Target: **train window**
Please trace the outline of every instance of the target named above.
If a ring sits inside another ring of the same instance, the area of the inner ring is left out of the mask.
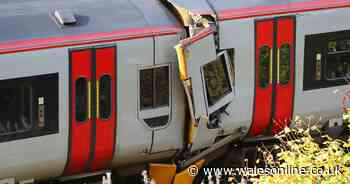
[[[0,80],[0,142],[4,142],[14,140],[56,133],[58,132],[58,74],[46,74],[48,75],[33,76],[31,77],[2,80]],[[45,88],[41,87],[45,85]]]
[[[30,106],[32,95],[31,88],[26,86],[19,86],[17,87],[11,87],[1,88],[0,95],[0,105],[1,103],[0,110],[1,117],[0,128],[0,135],[5,136],[3,135],[8,135],[27,132],[31,130],[33,126],[34,126],[30,116],[32,115],[31,110],[31,104]]]
[[[219,100],[231,92],[232,92],[232,87],[231,87],[229,75],[227,67],[225,60],[225,55],[221,55],[215,60],[203,66],[203,73],[206,87],[208,104],[211,106],[213,105]]]
[[[103,119],[107,119],[110,117],[111,113],[111,96],[112,92],[111,85],[111,77],[108,75],[103,75],[100,80],[99,95],[99,108],[100,106],[99,114],[100,112],[99,116]]]
[[[163,107],[164,106],[168,106],[169,104],[169,66],[163,66],[161,67],[157,67],[148,69],[144,69],[140,71],[140,106],[141,110],[146,109]]]
[[[155,107],[168,106],[169,104],[169,68],[167,67],[160,67],[154,69],[155,79],[155,88],[157,91],[156,90],[155,101]]]
[[[322,78],[322,54],[319,50],[317,52],[316,50],[315,56],[315,60],[314,58],[315,64],[315,80],[320,81]]]
[[[271,53],[271,48],[268,46],[264,46],[260,48],[259,57],[259,62],[260,60],[259,67],[259,84],[261,88],[266,88],[269,86],[270,74],[270,69]]]
[[[75,113],[76,121],[81,122],[86,121],[87,117],[88,106],[87,104],[88,99],[87,95],[88,87],[87,80],[88,79],[80,77],[82,78],[77,79],[75,83],[75,91],[76,89],[75,96]]]
[[[328,42],[328,54],[326,60],[326,71],[327,79],[331,80],[340,79],[341,79],[345,77],[350,74],[350,39],[342,39],[340,40],[333,40]]]
[[[337,31],[339,32],[324,33],[313,35],[307,35],[305,39],[305,48],[304,71],[304,90],[316,89],[335,86],[342,85],[346,85],[350,75],[350,31]]]
[[[235,63],[234,65],[235,59],[235,49],[234,48],[230,49],[227,49],[227,53],[229,58],[231,71],[230,75],[231,73],[232,84],[234,87],[235,83]]]
[[[279,80],[280,84],[285,85],[289,83],[290,77],[290,55],[291,49],[290,51],[290,46],[289,44],[285,44],[281,46],[279,56],[279,61],[280,59],[279,66]]]
[[[141,109],[152,108],[153,106],[153,69],[146,69],[140,71],[140,99]]]

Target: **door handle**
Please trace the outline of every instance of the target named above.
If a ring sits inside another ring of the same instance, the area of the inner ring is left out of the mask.
[[[100,102],[99,104],[100,100],[100,93],[99,95],[100,91],[100,84],[98,79],[96,82],[96,117],[98,120],[100,113]]]
[[[280,48],[278,48],[277,51],[277,84],[280,84]]]
[[[269,83],[272,84],[273,78],[273,51],[274,50],[270,49],[270,60],[269,75]]]
[[[87,90],[88,96],[88,101],[87,105],[88,115],[88,120],[92,119],[91,118],[91,82],[89,79],[88,84],[88,92]]]

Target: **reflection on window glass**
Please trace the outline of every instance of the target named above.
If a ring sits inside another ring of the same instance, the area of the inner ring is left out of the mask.
[[[219,56],[216,60],[211,62],[207,64],[203,67],[204,76],[206,87],[208,104],[211,106],[215,104],[216,102],[229,93],[232,92],[228,75],[228,71],[227,69],[224,55]]]
[[[339,52],[350,51],[350,39],[344,39],[340,40],[333,40],[328,42],[328,52],[332,53]]]
[[[156,108],[169,105],[169,69],[168,65],[163,67],[158,67],[147,69],[141,70],[140,73],[140,109],[155,108]]]
[[[230,62],[231,73],[232,85],[235,86],[235,63],[234,65],[235,61],[235,49],[233,48],[231,49],[227,49],[227,52]]]
[[[259,84],[261,88],[266,88],[269,86],[270,70],[270,62],[271,56],[270,47],[266,46],[264,46],[260,48],[259,57]]]
[[[140,101],[141,109],[150,108],[154,107],[153,106],[153,69],[147,69],[145,70],[141,70],[140,73]]]
[[[87,90],[88,92],[87,86],[87,82],[86,78],[80,78],[76,80],[75,87],[75,107],[75,111],[76,121],[81,122],[86,120],[87,118]]]
[[[33,126],[33,123],[31,119],[31,106],[30,101],[32,96],[30,88],[22,86],[16,87],[15,86],[8,88],[1,88],[0,97],[0,113],[1,117],[0,124],[0,135],[8,135],[30,131]]]
[[[44,75],[34,76],[14,79],[0,80],[0,142],[4,142],[19,139],[38,136],[58,132],[58,74],[48,74]],[[38,103],[42,101],[44,103]]]
[[[350,74],[350,51],[349,53],[345,53],[335,54],[328,55],[327,60],[327,67],[326,65],[327,73],[327,78],[330,79],[337,79],[345,77],[348,74]]]
[[[350,74],[350,41],[349,39],[347,40],[333,40],[328,42],[328,54],[326,60],[326,71],[327,79],[338,79],[343,78]]]
[[[169,105],[169,68],[167,67],[161,67],[153,69],[155,70],[155,87],[156,91],[155,100],[155,107],[165,106]]]
[[[280,83],[283,85],[288,84],[288,83],[290,79],[290,48],[289,44],[285,44],[281,46],[280,51],[280,66],[279,71]]]
[[[322,52],[321,54],[320,49],[316,49],[318,50],[315,55],[315,80],[316,80],[320,81],[322,78]]]
[[[111,113],[111,77],[108,75],[103,75],[100,80],[100,84],[99,91],[100,89],[99,96],[99,100],[100,112],[99,116],[103,119],[107,119],[110,117]]]

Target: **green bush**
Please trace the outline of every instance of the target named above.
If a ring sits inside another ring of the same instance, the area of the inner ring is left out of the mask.
[[[334,171],[334,169],[338,167],[341,172],[337,174],[335,173],[309,173],[304,175],[298,174],[284,174],[262,175],[250,179],[253,183],[266,184],[350,184],[350,171],[349,167],[350,163],[350,155],[349,151],[350,143],[350,138],[346,141],[337,139],[333,139],[326,135],[322,136],[323,140],[322,143],[317,143],[311,135],[317,128],[313,125],[312,127],[291,129],[287,127],[281,134],[277,135],[281,143],[277,145],[275,145],[273,149],[270,149],[263,147],[259,149],[263,156],[262,160],[256,162],[265,162],[266,166],[270,168],[306,168],[323,169],[323,171]]]

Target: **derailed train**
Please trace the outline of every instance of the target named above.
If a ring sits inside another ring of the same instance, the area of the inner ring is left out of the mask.
[[[350,71],[350,21],[350,0],[290,0],[286,1],[260,0],[251,1],[241,0],[228,1],[222,0],[92,0],[60,1],[31,0],[27,1],[2,1],[0,8],[0,179],[14,178],[18,181],[32,179],[40,181],[110,169],[122,170],[148,163],[152,163],[177,160],[185,166],[204,158],[230,142],[248,137],[255,139],[267,137],[280,132],[295,116],[306,117],[311,115],[330,126],[341,126],[342,98],[349,86],[346,79]]]

